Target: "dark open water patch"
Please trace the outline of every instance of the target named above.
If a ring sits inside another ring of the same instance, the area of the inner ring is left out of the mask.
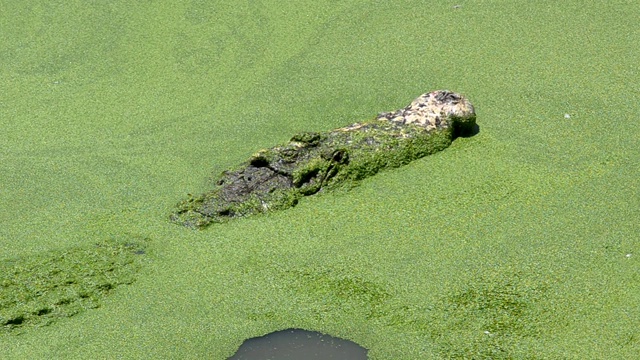
[[[229,360],[304,360],[332,359],[337,360],[367,360],[367,354],[368,350],[353,342],[317,332],[313,332],[299,329],[289,329],[271,333],[261,337],[252,338],[245,341],[238,350]]]

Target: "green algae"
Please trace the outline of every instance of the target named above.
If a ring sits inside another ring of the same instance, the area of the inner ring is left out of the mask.
[[[364,309],[365,317],[369,319],[382,317],[386,315],[389,307],[388,302],[393,296],[387,286],[351,273],[329,268],[308,268],[304,269],[290,270],[281,275],[291,283],[291,290],[300,294],[311,295],[318,299],[322,299],[322,305],[314,316],[321,317],[321,313],[328,308],[344,308],[350,306]]]
[[[548,292],[548,285],[530,280],[531,276],[516,270],[508,274],[496,273],[473,280],[463,289],[450,293],[437,302],[430,314],[428,325],[424,323],[428,338],[436,345],[442,358],[451,359],[535,359],[539,358],[534,352],[528,351],[525,345],[529,340],[538,339],[548,325],[549,316],[536,307]],[[465,332],[474,336],[461,342],[461,334]]]
[[[145,254],[146,238],[134,241],[107,240],[88,247],[77,247],[30,256],[0,261],[0,331],[21,331],[28,327],[35,327],[48,325],[61,318],[71,317],[85,310],[100,307],[100,300],[121,285],[134,283],[139,268],[141,255]]]
[[[504,258],[546,269],[541,275],[562,274],[542,304],[555,315],[537,340],[513,345],[509,351],[517,359],[518,350],[549,359],[630,359],[640,352],[638,281],[638,188],[638,61],[637,1],[467,1],[457,10],[446,3],[305,1],[286,9],[277,1],[254,2],[261,15],[239,1],[220,9],[222,2],[195,1],[213,21],[192,26],[181,20],[180,5],[158,2],[153,7],[125,2],[58,2],[44,23],[40,14],[24,11],[41,2],[3,2],[3,79],[1,107],[3,125],[1,258],[90,242],[119,228],[152,235],[161,257],[150,271],[132,286],[120,287],[103,308],[51,326],[0,339],[4,357],[13,359],[166,358],[226,359],[244,338],[290,326],[304,326],[355,340],[371,349],[371,359],[441,359],[448,353],[445,340],[434,349],[408,325],[396,327],[330,307],[321,319],[309,320],[306,310],[317,302],[303,290],[287,297],[267,274],[251,285],[235,280],[234,263],[249,256],[288,262],[291,268],[325,265],[338,255],[351,259],[343,269],[365,280],[389,284],[395,289],[411,286],[414,296],[397,300],[407,305],[428,307],[451,287],[478,287],[464,275],[475,265],[480,273]],[[248,158],[252,150],[277,144],[301,129],[330,129],[374,115],[369,111],[403,104],[406,97],[424,88],[450,86],[472,95],[484,128],[478,137],[456,140],[445,152],[366,180],[351,194],[304,199],[296,210],[242,221],[199,233],[173,228],[162,221],[185,191],[199,191],[211,168],[226,169]],[[467,323],[457,329],[454,321],[438,326],[452,348],[487,336]],[[253,307],[271,309],[282,323],[244,321],[245,312]],[[130,212],[128,221],[105,221],[103,213]],[[69,70],[38,75],[54,61]],[[260,262],[248,270],[252,277],[265,272]],[[259,66],[241,69],[238,64],[249,57]],[[293,254],[316,256],[317,262],[303,262]],[[113,9],[105,15],[89,10],[97,6]],[[216,56],[219,63],[207,62],[200,56]],[[266,27],[255,21],[266,13]],[[261,43],[261,54],[247,42]],[[224,41],[222,52],[210,43]],[[85,237],[87,225],[96,236]],[[464,352],[483,351],[478,345]]]

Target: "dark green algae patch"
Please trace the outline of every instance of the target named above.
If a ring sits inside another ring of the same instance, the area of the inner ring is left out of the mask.
[[[0,260],[0,332],[18,333],[27,328],[49,325],[59,319],[71,317],[85,310],[100,307],[100,300],[114,291],[118,286],[134,283],[143,256],[146,252],[147,239],[122,240],[110,239],[84,247],[77,247],[18,258]]]
[[[375,119],[326,132],[306,132],[295,134],[288,143],[268,149],[260,150],[236,169],[222,172],[214,189],[199,196],[191,196],[178,204],[177,209],[170,217],[173,222],[193,228],[202,228],[212,223],[219,223],[235,218],[293,207],[303,197],[339,188],[354,186],[359,181],[373,175],[386,168],[395,168],[447,148],[456,136],[470,134],[477,130],[474,108],[462,95],[443,90],[421,95],[405,108],[392,112],[379,114]]]

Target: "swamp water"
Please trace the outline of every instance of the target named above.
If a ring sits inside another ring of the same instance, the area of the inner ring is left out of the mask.
[[[238,350],[229,360],[312,360],[330,359],[339,360],[366,360],[368,350],[353,342],[317,332],[313,332],[299,329],[288,329],[271,333],[261,337],[252,338],[245,341]]]

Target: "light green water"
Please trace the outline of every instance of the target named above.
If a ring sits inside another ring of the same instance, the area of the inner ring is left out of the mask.
[[[133,285],[119,287],[99,308],[18,336],[0,334],[3,356],[16,359],[131,358],[227,358],[245,339],[288,328],[303,328],[349,339],[367,348],[372,359],[505,358],[629,359],[640,353],[640,224],[640,124],[640,31],[637,26],[640,7],[635,1],[464,1],[458,10],[453,2],[295,1],[239,1],[167,2],[0,1],[0,258],[26,256],[115,237],[150,238],[145,264]],[[168,223],[173,205],[190,193],[205,191],[207,176],[239,163],[256,150],[282,142],[298,131],[324,131],[404,106],[421,93],[442,88],[464,93],[476,107],[480,134],[458,140],[448,149],[399,169],[378,174],[350,192],[304,199],[299,206],[276,214],[239,220],[196,233]]]

